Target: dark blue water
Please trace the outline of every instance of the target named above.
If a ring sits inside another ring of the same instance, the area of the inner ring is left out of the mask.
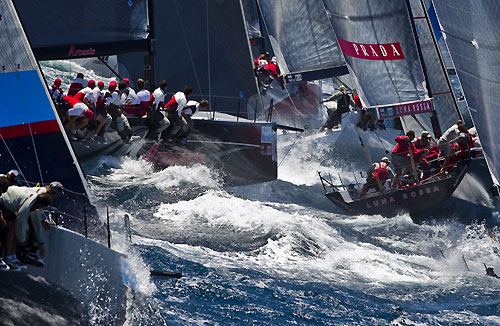
[[[131,325],[435,325],[500,325],[500,280],[486,276],[483,262],[500,272],[500,258],[485,230],[484,222],[464,223],[454,218],[416,225],[407,214],[390,219],[365,216],[346,216],[324,198],[319,183],[301,183],[300,163],[291,164],[295,169],[281,173],[281,180],[253,186],[226,188],[220,183],[217,173],[202,166],[190,167],[172,167],[156,173],[146,162],[129,159],[104,158],[93,164],[92,188],[101,207],[111,206],[115,242],[121,241],[123,213],[131,214],[133,235],[131,247],[123,250],[130,254],[132,269],[139,273],[137,286],[139,290],[129,302],[128,321]],[[160,277],[148,277],[147,269],[183,272],[183,277],[177,281]]]

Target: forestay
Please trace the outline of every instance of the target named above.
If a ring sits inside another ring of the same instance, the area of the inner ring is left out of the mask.
[[[427,96],[424,85],[424,77],[416,46],[413,32],[410,23],[405,1],[388,1],[384,0],[362,1],[340,0],[323,0],[328,11],[330,21],[335,32],[357,90],[365,107],[427,100]]]
[[[500,2],[485,0],[441,0],[433,2],[452,57],[465,94],[470,111],[481,140],[482,147],[491,172],[498,183],[500,175],[500,147],[498,143],[498,124],[500,120],[500,111],[498,107],[500,100],[500,41],[498,34],[500,27]]]
[[[260,11],[265,29],[274,53],[277,57],[281,72],[291,75],[300,73],[295,79],[286,81],[295,81],[325,78],[348,73],[343,57],[336,40],[332,27],[329,22],[322,0],[258,0]]]

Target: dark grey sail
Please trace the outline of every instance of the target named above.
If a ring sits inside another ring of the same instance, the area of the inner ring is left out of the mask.
[[[335,0],[323,0],[338,41],[361,99],[365,106],[378,106],[397,103],[404,103],[427,100],[427,96],[424,86],[424,77],[412,29],[410,23],[405,1],[387,1],[383,0],[363,1]],[[426,103],[421,104],[427,108]]]
[[[422,0],[410,0],[412,17],[422,54],[422,59],[425,65],[428,84],[431,94],[433,106],[436,111],[442,132],[455,123],[460,118],[458,105],[451,83],[447,74],[447,70],[440,53],[437,42],[433,35],[434,31],[429,27],[427,11],[422,6]],[[419,115],[402,117],[406,129],[414,129],[419,135],[422,130],[433,131],[430,118],[432,113],[424,113]]]
[[[331,25],[328,19],[325,8],[321,0],[258,0],[259,7],[265,31],[280,66],[281,72],[290,76],[286,81],[312,80],[347,74],[344,60]]]
[[[104,1],[92,0],[29,0],[15,0],[14,3],[21,19],[23,26],[32,46],[36,59],[41,60],[101,56],[148,49],[149,45],[148,34],[148,11],[147,0],[108,0]]]
[[[197,99],[204,97],[211,101],[211,109],[236,115],[238,110],[246,112],[248,98],[258,93],[245,22],[240,1],[221,1],[175,0],[170,1],[152,0],[152,18],[155,37],[155,54],[156,80],[166,79],[168,83],[168,92],[173,93],[183,89],[184,85],[190,84],[193,88]],[[144,76],[144,57],[147,53],[119,55],[118,60],[128,71],[119,72],[125,76],[130,76],[134,79]]]
[[[440,0],[434,2],[435,8],[447,42],[458,75],[464,91],[471,114],[478,132],[486,159],[491,173],[497,184],[500,177],[500,148],[498,144],[498,123],[500,119],[500,111],[497,106],[500,101],[500,41],[498,34],[500,27],[500,2],[483,0]]]

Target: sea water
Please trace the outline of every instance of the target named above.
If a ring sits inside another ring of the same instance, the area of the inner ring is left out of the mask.
[[[158,172],[146,161],[132,158],[103,157],[83,164],[99,209],[109,208],[113,233],[112,243],[114,248],[128,254],[131,271],[135,277],[134,291],[130,293],[127,303],[127,325],[500,325],[500,280],[485,275],[484,263],[500,274],[500,257],[488,235],[483,220],[465,224],[452,216],[417,224],[406,213],[390,219],[379,216],[349,216],[329,202],[324,196],[317,172],[336,174],[347,167],[340,159],[343,154],[333,151],[334,135],[309,133],[301,136],[294,134],[279,135],[279,179],[271,182],[241,187],[225,187],[221,173],[199,164],[191,167],[172,166]],[[182,272],[183,277],[178,280],[149,276],[149,270]],[[129,244],[124,233],[123,218],[126,213],[131,218],[132,240]],[[51,79],[52,73],[65,74],[67,69],[57,70],[51,62],[41,65]],[[500,234],[497,227],[493,225],[493,232]]]

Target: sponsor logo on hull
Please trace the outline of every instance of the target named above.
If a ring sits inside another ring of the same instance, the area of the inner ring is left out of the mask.
[[[435,185],[423,188],[417,189],[413,191],[402,193],[400,200],[406,200],[427,195],[434,193],[440,192],[440,188]],[[366,202],[366,208],[370,208],[377,207],[385,205],[396,202],[396,200],[392,194],[390,196],[378,199],[371,200]]]

